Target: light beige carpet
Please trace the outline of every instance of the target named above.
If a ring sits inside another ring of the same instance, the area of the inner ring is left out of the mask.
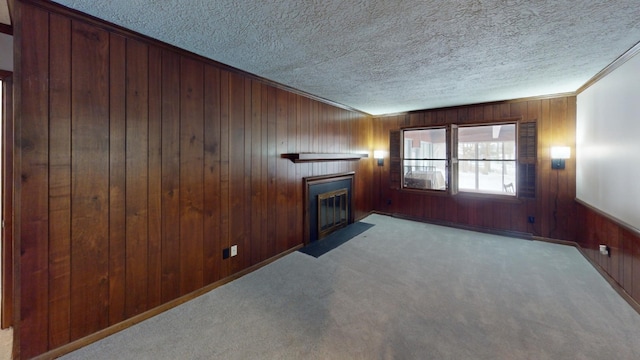
[[[171,310],[68,355],[64,359],[599,359],[640,359],[640,317],[573,247],[490,235],[373,215],[363,220],[376,225],[318,259],[297,251],[252,273]]]

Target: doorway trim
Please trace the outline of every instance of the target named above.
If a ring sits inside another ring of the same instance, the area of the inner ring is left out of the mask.
[[[2,217],[0,225],[1,239],[0,265],[2,268],[2,276],[0,280],[2,285],[2,291],[0,305],[0,328],[5,329],[13,325],[14,292],[13,269],[13,159],[13,131],[13,88],[12,73],[7,71],[0,71],[0,79],[2,82],[2,121],[0,125],[2,128],[2,145],[0,151],[0,155],[2,158],[2,167],[0,170],[2,198]]]

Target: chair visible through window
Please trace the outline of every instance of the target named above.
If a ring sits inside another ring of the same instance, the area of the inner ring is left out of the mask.
[[[507,193],[515,193],[515,188],[513,183],[508,183],[510,184],[504,184],[504,191]]]

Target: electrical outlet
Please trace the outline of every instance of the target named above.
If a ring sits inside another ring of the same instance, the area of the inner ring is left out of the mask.
[[[607,245],[599,245],[599,252],[603,255],[608,256],[610,255],[609,248]]]
[[[528,216],[528,222],[532,224],[535,223],[535,217],[533,216]]]
[[[236,256],[238,252],[237,253],[238,249],[237,251],[237,245],[233,245],[232,247],[231,245],[230,252],[230,256],[232,257]]]
[[[228,259],[230,257],[230,253],[229,248],[226,248],[222,250],[222,256],[223,260],[226,259]]]

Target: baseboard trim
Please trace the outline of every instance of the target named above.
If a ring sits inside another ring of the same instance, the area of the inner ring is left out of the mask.
[[[532,239],[538,241],[557,244],[571,246],[576,247],[580,247],[578,246],[580,245],[573,241],[564,240],[551,238],[537,236],[533,236]]]
[[[533,236],[531,233],[527,233],[515,231],[495,229],[466,225],[450,222],[431,219],[423,219],[399,214],[389,213],[378,211],[374,211],[371,213],[382,215],[408,220],[430,224],[455,228],[465,230],[473,231],[495,235],[513,237],[526,240],[533,240]]]
[[[194,299],[214,289],[244,276],[281,258],[302,248],[303,243],[286,251],[247,268],[237,273],[208,285],[202,288],[166,303],[128,319],[82,338],[57,348],[49,351],[34,358],[39,360],[50,359],[54,359],[114,334],[164,312],[184,303]]]
[[[640,304],[601,266],[591,258],[587,254],[581,246],[577,242],[540,237],[534,236],[534,240],[570,246],[575,247],[580,253],[596,270],[625,301],[640,315]]]
[[[516,237],[519,238],[575,247],[580,253],[600,274],[612,287],[634,310],[640,314],[640,304],[618,283],[597,263],[588,256],[577,242],[537,236],[527,233],[491,229],[469,226],[447,222],[427,220],[401,215],[376,211],[370,213],[389,216],[407,220],[433,224],[435,225],[446,226],[460,229],[492,234],[496,235]]]

